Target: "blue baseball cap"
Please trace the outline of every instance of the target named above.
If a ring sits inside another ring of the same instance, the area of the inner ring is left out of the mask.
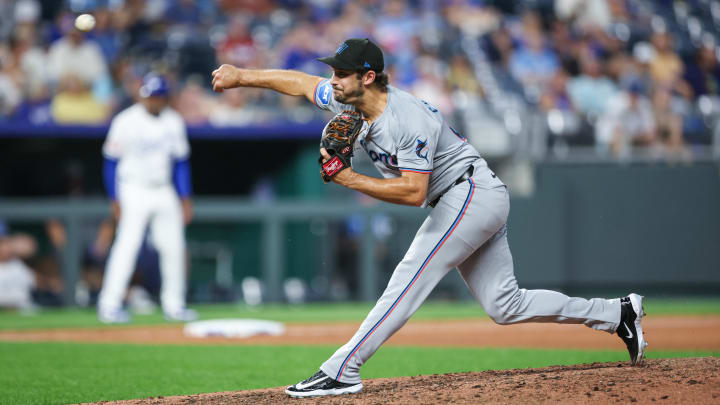
[[[169,92],[169,85],[166,79],[162,76],[154,73],[150,73],[143,78],[143,84],[139,91],[140,97],[145,98],[156,96],[163,97],[167,96]]]

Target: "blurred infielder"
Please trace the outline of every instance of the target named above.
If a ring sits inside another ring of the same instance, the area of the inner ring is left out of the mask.
[[[117,234],[109,255],[98,303],[98,320],[107,323],[130,322],[130,317],[122,305],[146,228],[149,223],[153,244],[158,249],[162,281],[160,297],[161,304],[166,320],[185,321],[196,319],[196,313],[185,306],[186,278],[184,225],[190,221],[192,216],[189,146],[184,122],[180,115],[168,106],[168,84],[162,76],[150,74],[144,78],[140,93],[140,101],[121,112],[113,119],[103,148],[105,185],[112,202],[113,212],[118,220]]]
[[[520,289],[517,284],[507,238],[506,221],[509,211],[509,197],[505,186],[471,145],[449,125],[432,105],[387,84],[382,51],[368,39],[350,39],[341,44],[334,55],[319,59],[334,69],[330,80],[294,71],[266,70],[243,70],[225,64],[212,73],[215,91],[243,86],[263,87],[291,95],[304,96],[321,108],[339,113],[326,127],[322,145],[328,137],[339,139],[354,127],[353,111],[361,112],[363,121],[358,140],[384,178],[374,178],[357,173],[338,158],[346,148],[332,153],[321,147],[322,175],[341,185],[385,201],[408,205],[433,207],[417,234],[405,256],[395,269],[384,292],[350,341],[335,352],[313,376],[286,389],[287,394],[298,397],[355,393],[362,390],[359,369],[391,335],[401,328],[442,278],[456,267],[474,296],[493,320],[499,324],[528,322],[581,323],[591,328],[618,334],[626,344],[633,364],[642,362],[646,345],[640,323],[643,315],[642,297],[634,293],[621,299],[573,298],[554,291]]]

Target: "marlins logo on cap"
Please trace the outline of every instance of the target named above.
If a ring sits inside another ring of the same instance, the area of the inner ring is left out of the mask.
[[[335,53],[337,54],[341,54],[344,50],[348,48],[348,44],[346,43],[342,43],[337,49]]]

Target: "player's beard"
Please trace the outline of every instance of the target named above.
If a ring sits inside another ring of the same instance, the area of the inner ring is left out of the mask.
[[[336,101],[340,103],[347,104],[352,104],[352,102],[360,99],[364,95],[365,91],[361,80],[357,80],[358,87],[354,90],[347,93],[342,93],[333,96]]]

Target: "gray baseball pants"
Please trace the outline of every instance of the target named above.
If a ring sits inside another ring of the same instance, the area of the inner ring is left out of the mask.
[[[336,351],[319,369],[334,379],[346,383],[358,383],[360,379],[359,369],[391,335],[400,329],[420,306],[440,280],[452,269],[457,268],[473,295],[492,319],[500,325],[527,322],[570,323],[583,324],[594,329],[613,333],[620,321],[620,299],[587,299],[570,297],[550,290],[528,290],[518,288],[506,233],[506,222],[509,211],[509,197],[505,186],[488,189],[479,188],[472,178],[447,191],[421,226],[405,256],[395,269],[384,292],[350,341]]]

